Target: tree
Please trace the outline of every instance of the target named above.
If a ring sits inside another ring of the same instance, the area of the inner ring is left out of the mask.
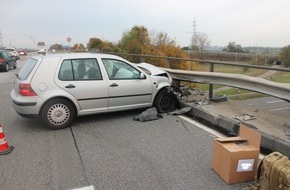
[[[167,34],[168,33],[159,32],[161,33],[157,33],[156,32],[155,37],[152,38],[154,39],[153,44],[156,50],[158,50],[163,53],[164,56],[170,57],[187,58],[187,54],[177,46],[176,45],[175,41],[170,38]],[[176,60],[171,59],[169,60],[168,60],[170,64],[170,68],[177,69],[181,69],[185,70],[188,68],[188,64],[186,61]]]
[[[79,44],[75,44],[72,48],[73,51],[84,51],[85,50],[85,46],[81,43]]]
[[[62,51],[63,50],[63,46],[59,44],[55,44],[51,45],[49,49],[53,51]]]
[[[120,48],[116,45],[110,42],[106,41],[104,41],[103,44],[103,46],[101,50],[103,52],[120,52]]]
[[[290,65],[290,45],[284,47],[280,50],[279,54],[279,58],[282,63],[285,67],[289,67]]]
[[[134,26],[130,31],[126,32],[124,32],[120,41],[119,42],[119,47],[124,51],[127,53],[134,54],[145,54],[146,51],[145,51],[150,45],[150,40],[148,30],[143,26]],[[126,58],[133,62],[137,62],[141,60],[136,57],[132,58],[133,57],[129,58]]]
[[[195,52],[195,58],[202,58],[203,53],[205,49],[205,47],[210,45],[210,41],[207,34],[203,33],[197,33],[199,34],[194,34],[192,38],[192,43],[191,50]]]
[[[159,56],[166,57],[170,57],[187,58],[187,54],[181,49],[176,45],[175,41],[170,38],[167,33],[159,32],[152,32],[149,36],[148,30],[143,26],[135,26],[129,31],[124,33],[119,43],[119,46],[123,52],[134,54],[142,54]],[[140,61],[140,57],[133,57],[125,57],[129,60],[137,63],[141,61],[145,61],[160,67],[165,67],[170,65],[171,68],[178,69],[188,69],[190,64],[185,61],[179,59],[173,60],[175,59],[168,59],[152,58],[146,57],[141,60]]]
[[[87,44],[87,48],[91,51],[100,51],[103,47],[103,41],[98,38],[90,38],[89,42]]]
[[[229,42],[228,46],[221,51],[231,52],[242,53],[244,53],[245,52],[242,47],[241,45],[237,44],[235,43],[237,42]]]

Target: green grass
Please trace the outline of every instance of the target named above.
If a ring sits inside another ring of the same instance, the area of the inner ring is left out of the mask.
[[[290,83],[290,73],[282,72],[276,72],[275,74],[268,78],[267,79],[275,82],[284,83]]]
[[[231,89],[226,90],[214,93],[215,96],[222,95],[226,95],[228,98],[236,100],[243,100],[248,99],[261,97],[265,97],[266,95],[254,92],[249,91],[247,90],[235,88],[231,88]]]
[[[241,74],[249,76],[258,76],[266,72],[266,70],[265,70],[250,68],[237,67],[231,66],[219,65],[215,65],[214,68],[214,72],[230,73],[235,74]],[[202,64],[204,65],[200,65],[201,72],[202,71],[210,71],[210,69],[209,64]]]

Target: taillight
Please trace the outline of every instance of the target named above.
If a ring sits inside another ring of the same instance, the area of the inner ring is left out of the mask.
[[[19,94],[23,96],[37,96],[37,95],[32,88],[30,84],[24,84],[20,83],[19,86]]]
[[[0,58],[0,63],[3,63],[4,61],[4,59],[2,58]]]

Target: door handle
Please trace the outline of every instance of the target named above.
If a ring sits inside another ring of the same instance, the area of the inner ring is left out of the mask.
[[[65,88],[74,88],[76,87],[72,84],[67,85],[69,86],[65,86]]]
[[[114,83],[109,86],[111,87],[117,87],[119,85],[115,83]]]

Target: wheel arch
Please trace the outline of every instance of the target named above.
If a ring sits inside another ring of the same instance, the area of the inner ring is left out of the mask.
[[[176,97],[173,92],[173,90],[171,86],[165,86],[159,90],[156,94],[153,101],[153,106],[156,107],[159,113],[164,113],[169,112],[165,110],[167,106],[165,107],[164,111],[160,111],[160,109],[163,110],[163,108],[161,108],[159,103],[160,99],[160,98],[164,93],[171,94],[170,97],[172,97],[172,98],[174,102],[175,103],[169,103],[173,106],[169,106],[171,107],[169,111],[170,111],[174,111],[173,110],[174,107],[175,109],[178,104],[177,98]]]
[[[75,102],[70,99],[70,98],[63,96],[54,96],[56,97],[52,97],[48,99],[44,102],[39,110],[39,115],[40,115],[45,105],[49,102],[55,99],[60,99],[68,101],[74,108],[75,115],[77,116],[78,114],[78,108],[75,103]]]

